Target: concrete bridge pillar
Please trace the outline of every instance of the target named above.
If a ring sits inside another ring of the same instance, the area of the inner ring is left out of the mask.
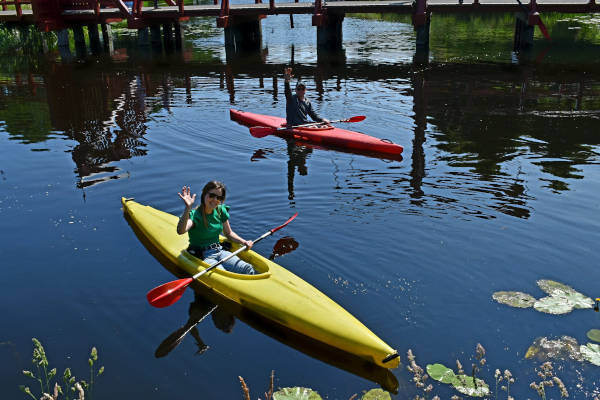
[[[524,13],[516,13],[516,19],[514,39],[514,51],[517,52],[530,49],[533,45],[534,31],[535,26],[529,25],[528,20],[528,16]]]
[[[345,14],[327,14],[321,23],[317,27],[317,47],[322,49],[333,50],[342,50],[343,34],[342,26]]]
[[[258,16],[229,16],[228,26],[224,28],[225,42],[226,50],[232,52],[238,53],[251,52],[261,49],[262,31],[260,19]]]

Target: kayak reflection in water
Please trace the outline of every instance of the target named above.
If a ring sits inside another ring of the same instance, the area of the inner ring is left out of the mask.
[[[189,333],[194,337],[197,348],[196,355],[202,354],[209,349],[200,336],[197,326],[207,315],[211,314],[214,326],[226,333],[231,333],[235,322],[234,316],[198,294],[196,294],[194,302],[190,303],[189,312],[189,318],[186,323],[171,334],[160,344],[155,352],[155,357],[160,358],[166,356],[181,343],[185,336]]]
[[[329,124],[328,120],[320,117],[314,110],[309,100],[305,97],[306,89],[305,84],[298,80],[295,90],[296,94],[292,94],[290,83],[292,76],[292,68],[287,67],[284,71],[284,82],[286,101],[286,118],[288,126],[295,126],[310,123],[308,116],[314,120],[312,121]]]
[[[252,249],[253,241],[243,239],[232,230],[229,221],[229,207],[223,203],[226,197],[226,189],[223,183],[215,181],[210,181],[204,186],[201,196],[201,203],[197,208],[192,208],[196,198],[196,194],[191,194],[190,187],[184,186],[179,194],[185,205],[185,209],[177,225],[177,234],[189,233],[189,245],[188,252],[198,258],[202,259],[211,266],[232,254],[224,249],[219,240],[219,236],[221,232],[230,240]],[[253,266],[237,257],[234,256],[216,268],[242,274],[257,274]]]

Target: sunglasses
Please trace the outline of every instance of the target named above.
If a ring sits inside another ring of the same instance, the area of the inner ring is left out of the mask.
[[[215,198],[220,201],[223,201],[225,197],[224,196],[215,194],[215,193],[210,192],[207,194],[210,199],[214,199]]]

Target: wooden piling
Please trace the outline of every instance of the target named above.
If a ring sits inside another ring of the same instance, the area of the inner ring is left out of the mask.
[[[332,50],[338,50],[342,49],[343,36],[343,32],[342,28],[345,15],[343,14],[327,14],[319,25],[317,25],[317,48]]]
[[[103,41],[104,50],[110,55],[114,54],[114,43],[113,38],[112,29],[110,24],[103,23],[101,26]]]
[[[101,49],[101,45],[99,36],[98,25],[96,24],[88,24],[87,27],[90,46],[90,48],[93,54],[99,54]]]
[[[85,57],[87,54],[84,31],[82,25],[76,25],[72,27],[74,37],[76,53],[78,57]]]

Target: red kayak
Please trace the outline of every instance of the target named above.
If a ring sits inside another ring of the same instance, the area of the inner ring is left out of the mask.
[[[346,130],[331,126],[319,127],[305,127],[281,130],[276,128],[286,127],[286,118],[258,114],[230,109],[230,115],[231,119],[249,127],[262,126],[277,129],[274,134],[282,137],[295,139],[298,141],[325,147],[331,147],[348,150],[352,152],[365,153],[375,153],[380,155],[385,158],[400,158],[403,151],[403,147],[388,140],[376,138],[362,133]]]

